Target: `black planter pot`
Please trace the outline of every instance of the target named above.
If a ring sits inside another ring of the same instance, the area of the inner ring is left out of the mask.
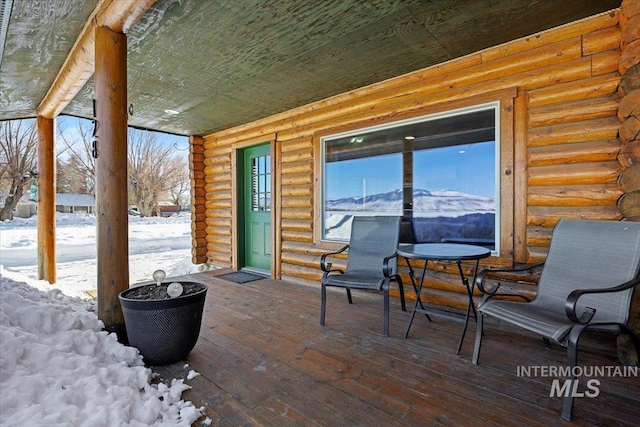
[[[180,282],[183,286],[192,285],[196,286],[199,290],[190,294],[168,299],[136,299],[128,297],[133,292],[142,288],[140,287],[130,288],[120,293],[119,298],[123,313],[129,344],[139,350],[147,364],[159,366],[176,362],[184,358],[193,348],[198,340],[207,288],[204,284],[193,282]],[[143,287],[156,287],[156,284],[143,285]],[[165,282],[160,285],[166,285],[170,282]]]

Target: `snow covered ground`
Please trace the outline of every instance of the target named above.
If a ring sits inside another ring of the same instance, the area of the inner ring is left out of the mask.
[[[198,374],[185,365],[183,378],[173,379],[170,387],[157,381],[150,369],[146,368],[137,350],[118,343],[115,335],[104,332],[102,323],[94,313],[94,304],[85,300],[87,290],[96,289],[96,273],[95,254],[83,249],[74,251],[69,249],[95,246],[95,217],[88,215],[58,214],[56,229],[57,252],[73,251],[75,260],[58,264],[58,283],[53,286],[47,282],[35,280],[38,268],[27,261],[16,267],[2,267],[3,260],[21,258],[10,255],[15,251],[24,254],[36,249],[37,236],[35,219],[22,220],[0,223],[0,426],[176,426],[209,425],[211,420],[202,416],[201,409],[181,399],[182,392],[190,388],[188,382]],[[178,241],[186,236],[190,242],[189,214],[170,218],[130,218],[130,253],[138,249],[139,254],[131,256],[130,273],[133,282],[150,280],[152,271],[163,268],[169,277],[197,271],[197,266],[190,263],[190,250],[159,247],[152,242],[165,238]]]
[[[129,224],[130,284],[151,280],[153,271],[161,269],[166,271],[168,277],[196,272],[198,266],[191,264],[191,237],[189,213],[182,213],[166,218],[129,216]],[[96,290],[96,221],[94,215],[82,214],[66,214],[56,213],[56,236],[57,286],[68,296],[86,297],[85,291]],[[22,273],[30,279],[37,279],[37,217],[26,219],[17,218],[12,221],[0,222],[0,264],[8,270]],[[44,290],[49,290],[49,285],[37,286]]]

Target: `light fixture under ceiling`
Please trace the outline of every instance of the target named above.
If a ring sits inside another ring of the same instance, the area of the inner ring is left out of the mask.
[[[166,109],[163,111],[167,114],[173,115],[177,115],[181,113],[180,112],[176,110],[170,109]]]

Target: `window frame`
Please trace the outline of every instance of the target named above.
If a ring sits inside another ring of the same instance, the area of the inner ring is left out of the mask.
[[[359,133],[418,122],[426,118],[430,120],[487,109],[490,105],[495,106],[496,122],[496,143],[498,147],[496,151],[496,217],[500,227],[496,234],[496,249],[491,256],[495,264],[505,266],[512,265],[514,246],[514,176],[513,172],[514,154],[514,132],[513,107],[517,92],[517,88],[509,88],[498,91],[440,104],[427,106],[402,113],[390,114],[376,118],[318,131],[314,135],[314,167],[316,174],[314,189],[314,219],[313,242],[315,246],[325,249],[335,249],[343,246],[345,242],[323,239],[323,234],[325,158],[324,140],[348,136]]]

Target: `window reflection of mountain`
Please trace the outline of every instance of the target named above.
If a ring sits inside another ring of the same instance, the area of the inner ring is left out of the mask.
[[[450,190],[435,190],[414,189],[413,208],[412,213],[414,229],[417,242],[422,243],[466,239],[481,241],[495,242],[496,236],[496,202],[494,197],[474,195]],[[330,215],[337,222],[333,224],[325,224],[325,235],[341,230],[341,235],[347,232],[352,216],[357,214],[382,215],[402,214],[402,190],[397,190],[389,192],[366,196],[363,202],[363,197],[346,197],[338,199],[327,200],[325,204],[325,213]],[[489,248],[496,244],[488,244]]]
[[[475,212],[496,212],[495,197],[470,194],[451,190],[436,190],[414,189],[413,194],[413,204],[414,216],[419,216],[418,212],[432,213],[437,212],[456,212],[460,214]],[[325,211],[356,211],[387,212],[395,210],[401,212],[403,200],[402,189],[388,192],[364,196],[351,196],[327,200],[325,204]]]

